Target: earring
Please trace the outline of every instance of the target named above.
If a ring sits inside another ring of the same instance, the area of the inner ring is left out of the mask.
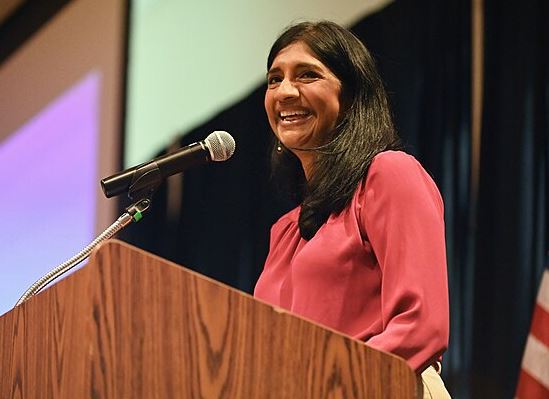
[[[276,148],[277,153],[280,154],[281,154],[283,150],[280,141],[278,141]]]

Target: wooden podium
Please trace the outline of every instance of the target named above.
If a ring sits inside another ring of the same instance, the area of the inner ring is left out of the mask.
[[[416,398],[416,376],[402,359],[367,347],[361,342],[326,329],[259,301],[248,295],[119,241],[109,241],[93,254],[87,265],[15,309],[0,317],[0,398],[191,398],[243,398],[247,399],[280,398],[302,399],[340,398]]]

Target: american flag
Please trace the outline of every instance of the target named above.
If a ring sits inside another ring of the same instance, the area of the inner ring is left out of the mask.
[[[518,399],[549,399],[549,269],[546,267],[543,274],[534,309],[530,331],[522,361],[515,397]]]

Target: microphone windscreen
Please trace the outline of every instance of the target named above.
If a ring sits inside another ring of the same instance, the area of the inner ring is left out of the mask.
[[[228,159],[232,156],[234,152],[236,147],[234,138],[228,133],[224,131],[213,131],[204,141],[206,146],[210,152],[210,156],[212,161],[224,161]]]

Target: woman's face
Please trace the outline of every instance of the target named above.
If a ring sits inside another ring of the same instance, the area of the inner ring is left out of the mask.
[[[265,107],[272,130],[285,147],[290,149],[303,161],[302,157],[308,157],[313,153],[294,150],[294,148],[311,148],[324,144],[328,141],[337,122],[340,111],[340,102],[341,82],[324,64],[315,57],[307,45],[298,41],[287,46],[277,54],[267,75],[268,85],[265,97]]]

